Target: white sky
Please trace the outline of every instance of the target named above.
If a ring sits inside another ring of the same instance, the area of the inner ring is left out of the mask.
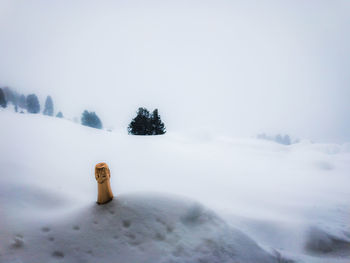
[[[46,95],[53,96],[56,113],[59,109],[68,117],[79,117],[84,109],[95,111],[100,116],[105,127],[125,129],[138,107],[158,108],[169,131],[173,131],[197,134],[215,134],[251,136],[261,132],[273,133],[282,132],[298,137],[321,141],[345,142],[350,140],[350,1],[294,0],[287,1],[211,0],[108,1],[66,0],[54,1],[0,0],[0,86],[8,86],[26,94],[36,92],[43,103]]]

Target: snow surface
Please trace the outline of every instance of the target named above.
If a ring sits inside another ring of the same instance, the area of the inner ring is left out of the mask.
[[[16,114],[6,111],[0,112],[1,131],[0,218],[0,262],[230,262],[350,262],[350,189],[349,185],[350,157],[350,144],[313,144],[307,141],[288,146],[251,138],[212,137],[205,134],[190,136],[169,133],[163,136],[129,136],[124,133],[108,132],[78,125],[67,120],[38,115]],[[107,162],[111,170],[111,185],[116,198],[104,207],[96,204],[97,188],[94,176],[94,165],[102,161]]]

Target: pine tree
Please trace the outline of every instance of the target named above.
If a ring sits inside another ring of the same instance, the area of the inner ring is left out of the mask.
[[[25,109],[26,107],[26,99],[25,95],[21,94],[23,95],[20,95],[19,99],[18,104],[19,107]]]
[[[136,117],[132,120],[128,127],[128,133],[134,135],[160,135],[165,133],[166,132],[164,123],[162,122],[157,109],[154,110],[152,114],[150,114],[148,110],[142,107],[138,109]]]
[[[283,136],[279,134],[278,133],[275,137],[275,141],[278,143],[286,145],[290,145],[291,144],[291,140],[289,135],[287,135],[287,134]]]
[[[12,102],[10,103],[14,104],[15,98],[14,99],[15,95],[14,92],[8,87],[4,87],[3,90],[3,94],[4,92],[7,103],[8,103]]]
[[[283,138],[283,144],[287,145],[291,145],[291,141],[290,136],[286,134]]]
[[[15,106],[18,105],[18,101],[20,96],[19,95],[16,91],[13,90],[8,87],[4,87],[3,91],[5,95],[7,103],[11,103]]]
[[[158,109],[155,109],[152,114],[151,117],[152,135],[161,135],[166,133],[164,132],[166,132],[164,123],[162,122],[159,114],[158,113]]]
[[[82,125],[83,125],[99,129],[102,129],[102,123],[99,118],[95,113],[96,112],[89,112],[86,110],[85,110],[82,115],[81,120]]]
[[[137,112],[137,116],[132,120],[128,127],[128,132],[129,134],[138,135],[152,135],[152,129],[150,119],[150,115],[149,111],[145,108],[140,107]]]
[[[26,99],[26,103],[27,109],[29,113],[33,113],[35,114],[40,112],[40,106],[39,101],[36,95],[34,94],[29,94]]]
[[[7,106],[7,102],[5,96],[5,95],[2,89],[0,87],[0,106],[4,108],[8,107]]]
[[[61,111],[57,113],[56,117],[59,118],[63,118],[63,115]]]
[[[43,113],[44,115],[53,116],[54,109],[53,108],[53,102],[51,96],[47,96],[45,103],[45,105]]]

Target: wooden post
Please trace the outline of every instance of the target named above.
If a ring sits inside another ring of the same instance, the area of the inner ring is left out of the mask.
[[[100,204],[104,204],[112,200],[113,199],[113,195],[110,184],[110,171],[108,165],[105,163],[98,163],[95,167],[95,177],[97,181],[98,185],[98,192],[97,203]]]

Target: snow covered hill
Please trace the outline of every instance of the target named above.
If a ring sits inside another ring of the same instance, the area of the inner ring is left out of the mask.
[[[253,262],[257,259],[261,262],[277,262],[277,260],[257,246],[255,242],[239,231],[231,228],[212,212],[206,210],[201,206],[191,201],[171,198],[161,195],[121,195],[111,202],[103,206],[99,206],[93,203],[80,208],[67,216],[43,218],[30,222],[20,219],[22,227],[16,228],[16,233],[12,239],[10,234],[5,238],[12,241],[4,255],[4,261],[11,262],[15,259],[21,259],[25,262],[49,262],[62,259],[63,262],[185,262],[245,262]]]
[[[298,262],[349,262],[350,256],[350,145],[315,144],[305,141],[289,146],[255,139],[212,137],[201,134],[197,136],[184,136],[170,133],[163,136],[140,137],[94,129],[75,124],[69,121],[40,115],[16,114],[5,111],[0,112],[1,131],[0,213],[0,262],[239,262],[293,262],[286,259]],[[116,198],[105,206],[96,206],[97,189],[94,173],[94,165],[102,161],[107,162],[111,170],[111,185]]]

